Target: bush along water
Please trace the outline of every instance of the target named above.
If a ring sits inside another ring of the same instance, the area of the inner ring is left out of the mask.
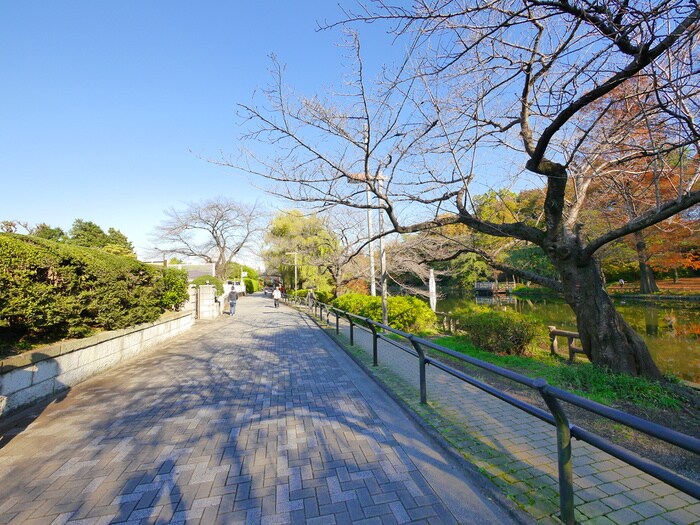
[[[537,320],[512,311],[500,311],[479,307],[472,307],[456,310],[453,315],[457,322],[459,329],[465,333],[464,337],[478,347],[493,353],[513,355],[524,355],[530,345],[540,343],[546,339],[547,335],[546,328]]]
[[[53,342],[65,338],[87,336],[99,329],[113,330],[156,320],[163,311],[176,307],[187,299],[187,278],[177,270],[160,268],[142,263],[131,257],[112,255],[101,250],[54,242],[29,236],[0,233],[0,346],[6,348],[29,344]]]
[[[388,318],[388,323],[392,328],[411,333],[422,334],[434,331],[436,320],[435,314],[425,302],[415,297],[405,296],[387,298]],[[335,299],[332,304],[335,308],[363,317],[369,318],[381,323],[382,315],[381,298],[357,294],[346,294]]]
[[[315,299],[320,302],[326,304],[331,304],[334,298],[334,294],[330,291],[324,290],[320,290],[314,289],[314,295]],[[300,289],[300,290],[288,292],[288,295],[299,298],[304,299],[308,296],[311,290],[309,289]]]

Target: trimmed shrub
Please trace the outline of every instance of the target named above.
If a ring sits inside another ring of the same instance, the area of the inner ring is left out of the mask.
[[[322,291],[314,290],[314,295],[317,301],[326,304],[331,304],[334,298],[334,294],[329,291]],[[294,296],[302,299],[306,299],[310,292],[310,289],[300,289],[296,291],[291,291],[287,293],[291,296]]]
[[[453,314],[457,321],[459,329],[464,331],[466,338],[479,348],[494,353],[513,355],[523,355],[531,344],[544,340],[547,336],[546,328],[537,320],[512,311],[498,311],[480,307],[472,307],[456,310]]]
[[[259,291],[260,287],[259,286],[259,281],[256,279],[248,278],[244,278],[244,283],[246,291],[247,294],[251,294],[255,292]]]
[[[434,330],[436,318],[428,304],[415,297],[405,296],[387,298],[388,316],[388,325],[396,329],[412,333],[423,333]],[[335,308],[380,322],[382,318],[381,298],[357,294],[347,294],[334,299],[332,304]]]
[[[188,289],[189,281],[187,271],[169,267],[164,269],[162,275],[160,282],[161,294],[161,301],[160,306],[165,310],[179,310],[183,303],[189,299]]]
[[[315,293],[316,299],[322,303],[329,304],[334,300],[334,294],[330,291],[316,291]]]
[[[211,276],[200,276],[193,279],[191,283],[198,287],[204,285],[214,285],[216,288],[216,295],[220,296],[224,294],[223,281],[217,277]]]
[[[89,335],[97,329],[117,329],[157,319],[164,309],[181,301],[182,289],[186,294],[186,284],[171,275],[166,276],[164,269],[144,264],[131,257],[113,255],[101,250],[60,243],[35,237],[0,233],[0,345],[9,346],[19,343],[50,342],[69,337],[81,337]]]

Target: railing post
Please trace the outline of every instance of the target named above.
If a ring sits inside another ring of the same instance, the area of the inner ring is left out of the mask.
[[[334,309],[334,313],[336,317],[336,321],[335,325],[336,335],[339,335],[339,319],[340,315],[338,311]]]
[[[350,324],[350,345],[354,347],[354,323],[351,316],[347,314],[347,318]]]
[[[570,426],[565,413],[557,399],[547,392],[548,383],[543,379],[539,379],[534,383],[555,419],[557,436],[557,448],[559,483],[560,518],[565,525],[575,525],[573,478],[571,439]]]
[[[569,360],[569,364],[573,363],[575,359],[574,341],[574,337],[570,336],[567,336],[568,350]]]
[[[420,344],[415,340],[413,336],[410,336],[409,339],[414,348],[418,354],[419,368],[420,401],[421,404],[426,404],[427,402],[426,370],[426,360],[424,351]]]
[[[377,329],[374,323],[369,319],[367,319],[368,324],[372,332],[373,336],[373,366],[378,366],[378,340]]]
[[[550,353],[555,356],[558,352],[558,346],[557,337],[555,333],[556,327],[554,326],[548,326],[549,331],[550,343]]]

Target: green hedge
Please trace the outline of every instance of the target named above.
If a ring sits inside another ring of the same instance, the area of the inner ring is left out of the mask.
[[[388,318],[388,326],[404,331],[418,334],[433,331],[437,320],[435,314],[425,302],[413,297],[400,296],[387,298]],[[334,299],[332,304],[335,308],[380,322],[382,318],[381,298],[357,294],[347,294]]]
[[[334,299],[334,294],[329,291],[322,291],[314,290],[314,295],[317,301],[326,304],[331,304]],[[301,290],[293,291],[289,292],[288,295],[295,296],[301,298],[306,298],[311,290],[307,289],[299,289]]]
[[[259,282],[258,279],[248,278],[244,278],[244,282],[247,294],[252,294],[260,290]]]
[[[547,331],[542,323],[534,319],[512,311],[498,311],[480,307],[470,307],[456,310],[452,314],[458,324],[458,328],[465,333],[465,338],[481,349],[494,353],[514,355],[523,355],[531,344],[542,341],[547,337]]]
[[[0,233],[0,345],[7,347],[21,343],[51,342],[68,337],[80,337],[89,335],[97,329],[117,329],[157,319],[164,310],[177,306],[187,298],[187,284],[181,273],[144,264],[131,257],[113,255],[97,249],[81,247],[28,236]]]
[[[204,275],[194,278],[191,283],[198,287],[202,285],[211,285],[215,286],[216,290],[216,295],[219,296],[223,295],[224,293],[223,281],[217,277]]]

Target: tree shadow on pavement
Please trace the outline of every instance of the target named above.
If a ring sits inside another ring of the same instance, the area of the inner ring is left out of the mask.
[[[101,523],[259,523],[263,521],[298,522],[327,514],[350,521],[385,515],[406,522],[415,510],[450,523],[454,520],[391,433],[357,391],[357,387],[324,348],[324,336],[311,329],[294,314],[267,319],[265,327],[226,319],[201,325],[155,353],[123,365],[82,385],[69,410],[57,411],[53,419],[38,424],[4,451],[12,461],[0,455],[0,479],[6,499],[0,503],[0,522],[53,517],[66,525],[91,519]],[[426,456],[438,468],[453,468]]]

